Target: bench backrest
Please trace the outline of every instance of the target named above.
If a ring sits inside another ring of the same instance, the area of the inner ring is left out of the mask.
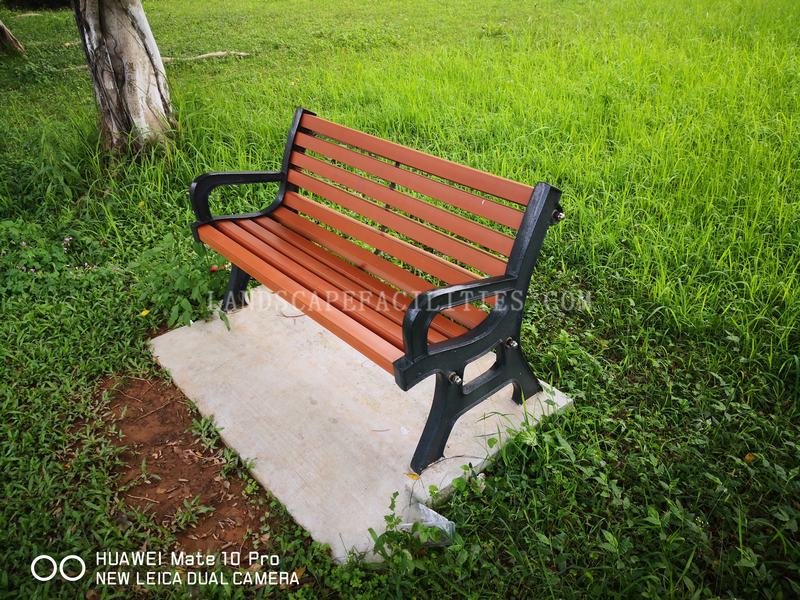
[[[378,252],[387,254],[423,274],[428,274],[446,284],[459,283],[486,276],[503,275],[514,241],[514,237],[532,193],[532,187],[474,169],[390,142],[303,112],[300,117],[291,148],[287,153],[288,185],[282,202],[285,206],[323,225],[326,235],[317,227],[310,227],[328,248],[337,243],[330,234],[361,241],[375,251],[358,253],[359,266],[385,279],[386,261]]]

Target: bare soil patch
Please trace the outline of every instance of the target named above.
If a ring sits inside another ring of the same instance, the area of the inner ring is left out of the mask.
[[[270,546],[268,533],[264,533],[261,525],[268,524],[269,513],[267,509],[270,496],[261,488],[244,495],[247,481],[234,472],[224,476],[222,472],[224,464],[221,441],[216,449],[208,449],[201,445],[189,430],[194,419],[200,419],[180,390],[166,381],[155,379],[126,378],[122,380],[108,379],[101,384],[101,391],[108,390],[111,398],[110,407],[113,423],[121,435],[113,441],[126,450],[120,455],[124,465],[118,468],[120,494],[127,506],[148,512],[157,522],[176,531],[177,551],[212,553],[222,551],[241,551],[243,557],[252,549],[264,550]],[[175,516],[188,511],[186,502],[214,510],[191,511],[197,515],[197,522],[182,529]]]

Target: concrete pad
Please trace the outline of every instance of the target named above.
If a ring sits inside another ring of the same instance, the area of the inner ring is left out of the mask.
[[[213,416],[225,442],[244,458],[254,460],[253,476],[279,500],[316,541],[329,544],[337,561],[345,560],[351,551],[370,554],[372,543],[368,528],[383,532],[392,492],[399,491],[396,512],[413,520],[418,502],[429,503],[428,486],[435,485],[445,495],[453,479],[463,474],[462,465],[469,463],[480,472],[503,442],[488,447],[488,438],[503,439],[525,419],[523,408],[511,401],[511,385],[462,416],[450,437],[444,459],[428,468],[419,479],[410,474],[409,463],[429,411],[434,385],[433,376],[408,392],[401,391],[388,373],[283,300],[262,287],[251,291],[251,305],[229,316],[231,331],[218,319],[176,329],[152,340],[153,354],[185,395],[197,404],[202,415]],[[571,405],[571,400],[543,382],[544,391],[525,402],[530,420]],[[467,366],[466,381],[488,369],[494,361],[491,354]]]

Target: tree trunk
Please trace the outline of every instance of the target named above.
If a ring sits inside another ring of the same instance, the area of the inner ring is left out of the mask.
[[[132,149],[136,151],[148,145],[165,141],[174,123],[168,86],[163,63],[140,0],[75,0],[74,5],[76,21],[85,52],[99,110],[101,137],[106,150]]]
[[[8,28],[0,20],[0,49],[10,53],[24,53],[25,49]]]

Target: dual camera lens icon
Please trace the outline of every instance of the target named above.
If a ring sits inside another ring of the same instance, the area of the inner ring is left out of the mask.
[[[61,559],[59,563],[52,557],[43,553],[32,560],[31,565],[31,573],[33,577],[39,581],[44,582],[51,580],[59,573],[64,580],[72,582],[78,580],[83,577],[86,571],[86,565],[82,558],[76,555],[68,555]],[[80,572],[76,575],[70,575],[64,570],[70,561],[74,561],[80,566]],[[47,575],[40,575],[37,569],[37,564],[41,562],[49,563],[51,570]]]

